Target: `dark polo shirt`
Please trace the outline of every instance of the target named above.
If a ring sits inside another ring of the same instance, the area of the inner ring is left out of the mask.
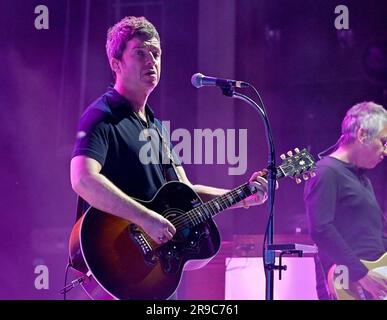
[[[154,154],[158,160],[147,164],[141,163],[140,154],[141,149],[146,143],[149,147],[150,141],[145,138],[141,142],[140,134],[146,126],[146,122],[141,121],[133,112],[129,102],[115,90],[111,89],[96,100],[86,109],[81,118],[76,141],[72,156],[82,155],[94,159],[100,163],[102,167],[101,173],[105,176],[124,192],[130,196],[143,200],[148,200],[152,198],[160,187],[167,181],[167,177],[172,177],[172,181],[177,179],[171,164],[162,164],[163,151],[161,134],[167,139],[169,146],[168,133],[159,120],[155,118],[153,112],[147,104],[146,109],[146,115],[150,126],[151,138]],[[173,154],[176,165],[180,164],[177,157]],[[149,150],[146,154],[151,155],[148,147],[143,150]]]

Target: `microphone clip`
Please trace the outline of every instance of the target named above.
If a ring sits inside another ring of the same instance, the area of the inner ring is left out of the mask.
[[[221,90],[223,95],[227,96],[228,97],[233,97],[234,91],[233,86],[231,85],[227,85],[229,86],[224,86],[220,87]]]

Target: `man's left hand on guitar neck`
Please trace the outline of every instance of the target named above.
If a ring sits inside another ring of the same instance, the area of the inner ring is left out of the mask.
[[[247,209],[251,206],[259,205],[263,203],[267,200],[268,195],[267,190],[268,192],[268,181],[263,177],[267,175],[267,171],[259,171],[253,173],[249,180],[250,183],[256,183],[256,185],[259,189],[259,191],[255,194],[245,199],[241,202],[238,204],[232,207],[233,208],[239,208],[243,207],[243,208]],[[279,187],[278,181],[276,181],[276,189],[280,188]]]
[[[253,173],[248,182],[256,182],[256,184],[259,189],[257,193],[247,198],[233,206],[228,209],[241,208],[247,208],[251,206],[263,204],[267,199],[268,181],[263,177],[267,175],[267,170],[261,170]],[[197,192],[203,201],[206,202],[216,197],[225,194],[231,190],[221,188],[217,188],[203,185],[193,184],[189,181],[182,166],[178,166],[176,169],[181,180],[183,182],[190,186],[195,192]],[[276,189],[278,189],[278,182],[276,182]]]

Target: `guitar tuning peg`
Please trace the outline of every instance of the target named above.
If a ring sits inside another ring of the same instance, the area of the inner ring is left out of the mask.
[[[316,173],[312,171],[311,173],[310,171],[310,176],[313,177],[317,176],[316,175]]]
[[[287,155],[291,157],[292,155],[293,157],[293,155],[292,151],[288,151],[287,154]]]
[[[285,154],[281,154],[280,157],[282,160],[285,160],[286,158]]]
[[[303,174],[303,178],[304,180],[308,180],[309,178],[310,177],[306,174]]]
[[[296,153],[300,153],[300,152],[299,148],[295,148],[294,150]]]
[[[299,184],[303,181],[301,179],[297,177],[298,178],[295,178],[296,183]]]

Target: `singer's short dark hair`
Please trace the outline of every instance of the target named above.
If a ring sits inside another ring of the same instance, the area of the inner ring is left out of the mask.
[[[357,133],[360,128],[365,129],[367,133],[368,138],[372,138],[378,135],[383,128],[387,122],[387,112],[382,106],[377,104],[373,102],[363,102],[355,105],[348,110],[345,117],[342,122],[342,135],[340,139],[340,145],[344,145],[352,143],[356,140]]]
[[[144,40],[149,40],[155,37],[160,43],[160,38],[158,32],[152,23],[148,21],[145,17],[140,17],[129,16],[125,17],[113,26],[109,28],[107,33],[106,50],[109,62],[110,65],[111,59],[114,58],[121,60],[123,53],[126,48],[127,42],[135,37]]]

